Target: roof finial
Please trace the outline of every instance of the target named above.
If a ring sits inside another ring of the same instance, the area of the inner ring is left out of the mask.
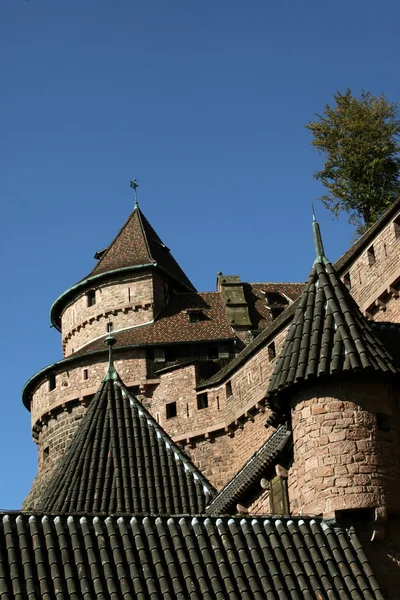
[[[313,234],[316,257],[314,264],[317,263],[327,264],[329,261],[325,255],[320,228],[315,216],[313,203],[312,205],[313,221]]]
[[[111,380],[116,380],[118,379],[118,375],[116,370],[115,369],[113,362],[112,346],[116,343],[116,339],[112,336],[110,332],[106,338],[105,341],[109,348],[109,361],[108,370],[104,379],[104,381]]]
[[[139,187],[139,183],[138,185],[136,178],[132,180],[134,181],[130,181],[130,187],[133,188],[134,192],[134,197],[135,201],[134,208],[138,208],[137,189]]]

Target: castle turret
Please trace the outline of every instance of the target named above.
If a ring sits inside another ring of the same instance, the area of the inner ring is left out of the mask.
[[[400,422],[396,401],[399,372],[390,356],[357,306],[325,255],[318,223],[314,222],[314,237],[317,256],[271,379],[267,395],[272,414],[268,422],[276,425],[287,419],[291,422],[293,437],[293,460],[288,479],[290,507],[292,514],[320,514],[331,517],[335,512],[356,509],[371,509],[375,518],[387,512],[400,512],[400,501],[397,491],[397,479],[400,472]]]

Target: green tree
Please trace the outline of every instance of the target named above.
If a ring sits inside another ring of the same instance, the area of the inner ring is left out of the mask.
[[[354,97],[349,89],[343,94],[339,92],[334,94],[335,106],[326,105],[324,113],[315,115],[319,119],[304,126],[313,134],[312,143],[324,158],[323,168],[314,174],[314,178],[321,181],[330,192],[319,198],[336,217],[341,211],[345,211],[350,215],[349,222],[355,225],[357,233],[361,233],[380,217],[385,210],[398,196],[400,192],[399,172],[400,173],[399,145],[400,123],[397,104],[388,102],[385,96],[375,97],[369,92],[362,91],[360,98]]]

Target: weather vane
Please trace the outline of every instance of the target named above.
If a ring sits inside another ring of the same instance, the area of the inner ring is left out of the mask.
[[[134,181],[130,181],[130,187],[133,188],[134,192],[135,204],[135,208],[138,207],[137,193],[137,189],[139,186],[137,182],[136,178],[132,180]]]

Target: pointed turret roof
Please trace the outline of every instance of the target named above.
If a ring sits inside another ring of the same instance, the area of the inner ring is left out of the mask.
[[[281,353],[278,359],[271,378],[267,394],[271,408],[277,411],[279,403],[273,398],[291,386],[304,380],[340,373],[365,370],[387,374],[398,372],[389,353],[375,334],[371,326],[362,314],[346,287],[339,278],[334,268],[325,255],[318,222],[313,223],[316,258],[309,277],[301,297]]]
[[[206,505],[216,494],[215,489],[193,464],[190,459],[172,440],[121,381],[110,360],[109,370],[97,393],[91,402],[77,430],[48,485],[43,491],[37,510],[47,512],[123,513],[138,514],[200,514],[205,512]]]
[[[195,291],[195,288],[171,254],[169,249],[162,241],[145,217],[136,203],[135,208],[124,225],[115,238],[106,249],[101,251],[99,261],[87,278],[122,268],[135,267],[152,264],[158,267],[189,291]]]

